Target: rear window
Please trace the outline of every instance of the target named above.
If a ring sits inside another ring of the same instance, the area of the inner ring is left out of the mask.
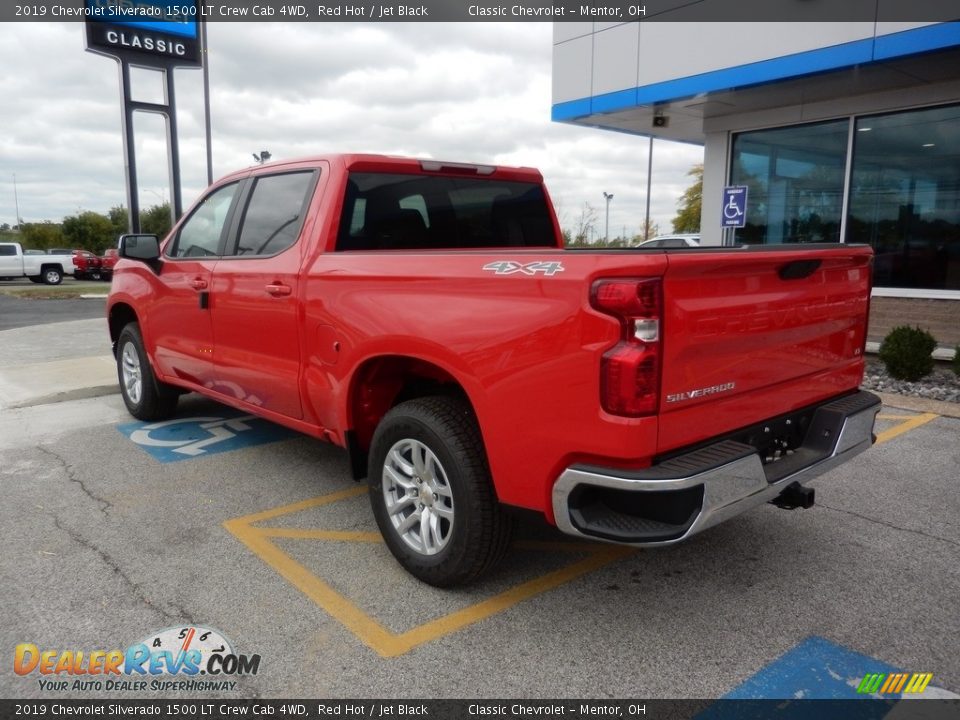
[[[552,247],[556,245],[553,226],[542,187],[538,184],[490,179],[373,173],[350,173],[337,242],[337,250],[442,249],[470,248]]]

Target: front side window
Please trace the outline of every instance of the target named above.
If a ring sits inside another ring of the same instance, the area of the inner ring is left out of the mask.
[[[218,256],[221,237],[238,184],[233,183],[218,189],[205,198],[181,227],[169,253],[169,257],[182,258]]]
[[[243,218],[235,255],[275,255],[292,246],[298,238],[303,222],[303,214],[309,198],[307,193],[313,186],[314,172],[309,171],[259,177],[256,180]]]
[[[960,105],[857,118],[856,125],[846,241],[870,243],[875,250],[874,285],[884,287],[960,290],[960,162]]]
[[[749,186],[746,225],[735,232],[737,243],[763,244],[826,242],[839,242],[849,122],[844,120],[741,133],[734,136],[731,184]]]

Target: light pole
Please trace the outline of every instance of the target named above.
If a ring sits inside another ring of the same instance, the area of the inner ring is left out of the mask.
[[[605,233],[605,242],[609,244],[609,215],[610,201],[613,199],[614,195],[604,191],[603,195],[606,201],[606,210]]]
[[[15,172],[13,175],[13,184],[15,200],[16,223],[15,224],[18,232],[21,230],[20,225],[21,223],[18,197],[16,177]]]
[[[650,239],[650,206],[652,183],[652,165],[653,143],[653,135],[649,136],[648,157],[647,191],[646,200],[646,204],[645,223],[643,231],[643,240]]]

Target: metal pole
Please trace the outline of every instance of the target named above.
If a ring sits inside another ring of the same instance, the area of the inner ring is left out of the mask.
[[[16,219],[15,223],[18,233],[20,230],[20,225],[21,223],[19,206],[16,177],[15,173],[13,173],[13,182],[15,199]]]
[[[125,162],[128,213],[128,223],[129,233],[140,233],[139,203],[137,181],[133,120],[133,109],[131,105],[130,80],[129,66],[125,61],[119,60],[121,79],[121,86],[123,110],[122,115],[122,126]]]
[[[173,225],[183,215],[177,123],[176,118],[176,107],[174,85],[174,68],[169,68],[164,71],[166,86],[166,101],[168,108],[166,115],[167,121],[169,171],[172,197],[171,215]]]
[[[652,181],[652,163],[653,141],[653,136],[649,135],[648,158],[647,192],[646,201],[645,223],[643,232],[644,240],[650,239],[650,208]]]
[[[209,94],[209,58],[206,21],[200,19],[202,64],[206,144],[207,180],[209,186],[213,183],[212,150],[212,136],[211,113]]]
[[[614,195],[605,191],[604,190],[603,195],[606,201],[606,211],[605,234],[605,243],[609,243],[609,213],[610,201],[613,199]]]

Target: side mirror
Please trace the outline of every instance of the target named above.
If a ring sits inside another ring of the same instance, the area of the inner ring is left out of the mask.
[[[160,259],[159,239],[156,235],[148,234],[126,234],[119,237],[119,257],[142,261],[150,264]]]

